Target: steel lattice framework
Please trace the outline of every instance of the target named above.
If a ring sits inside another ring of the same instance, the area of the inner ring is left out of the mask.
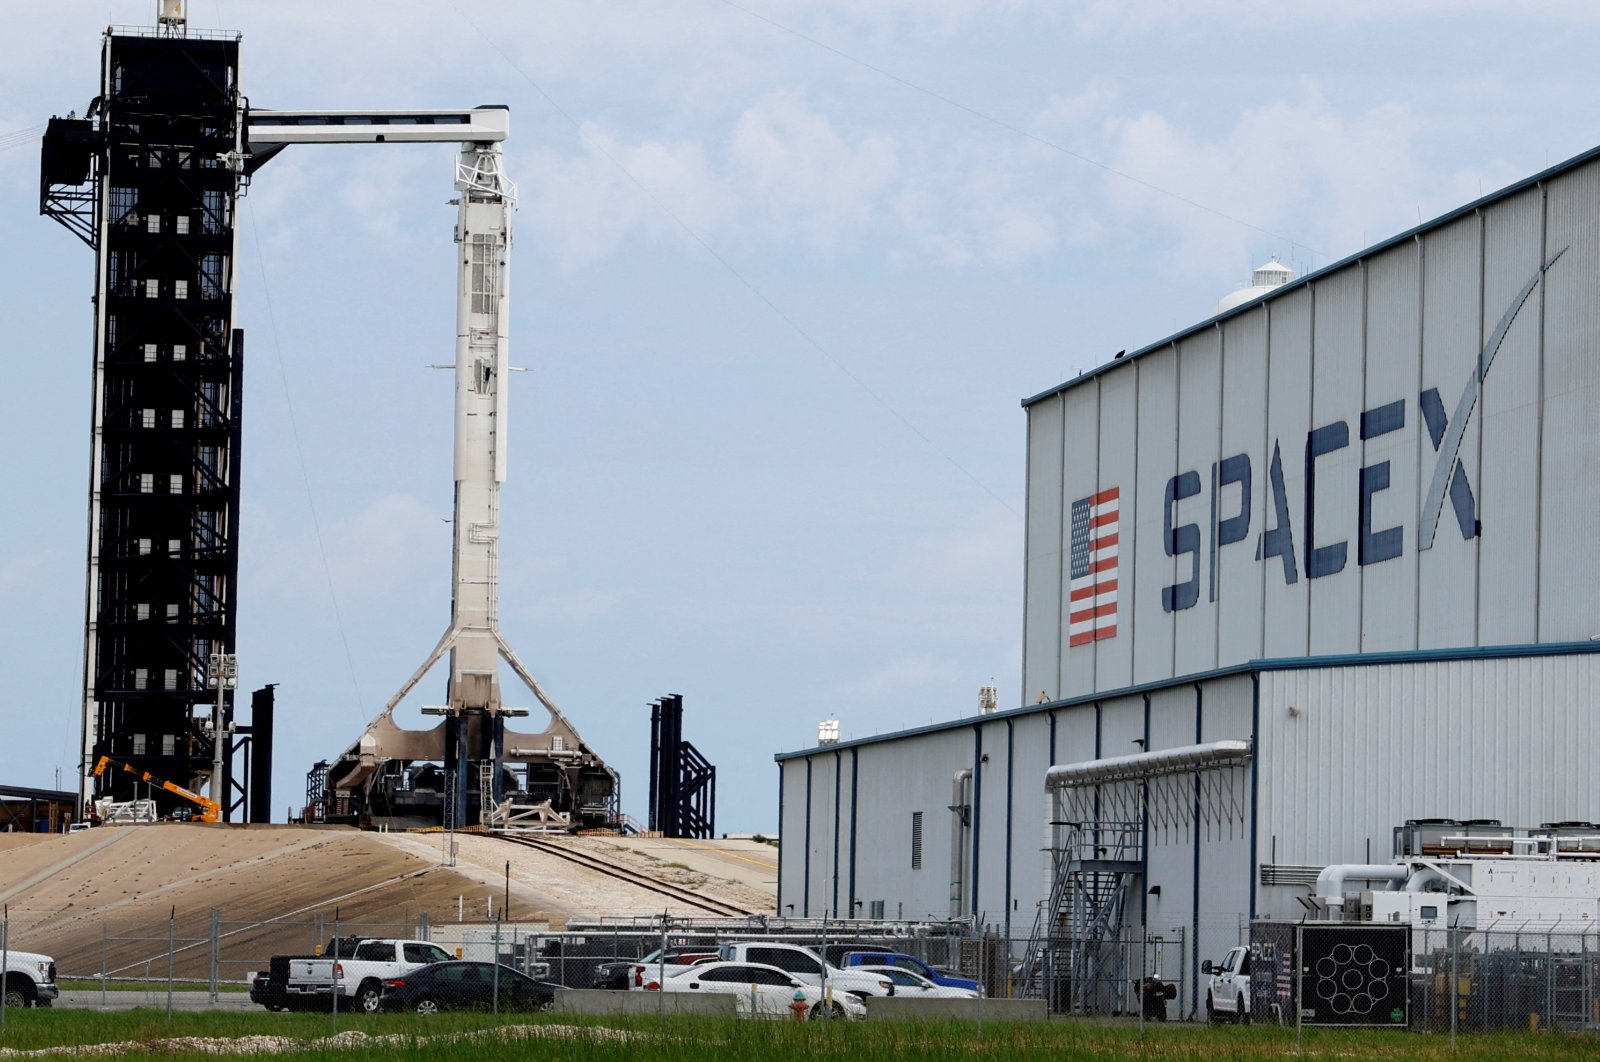
[[[234,652],[242,333],[233,329],[234,206],[244,187],[237,37],[201,34],[182,36],[113,28],[103,39],[101,91],[84,119],[53,119],[45,140],[41,176],[41,212],[60,221],[97,251],[81,795],[130,798],[133,784],[121,771],[94,779],[88,768],[103,754],[192,787],[213,774],[213,738],[207,721],[218,693],[206,682],[211,655]]]

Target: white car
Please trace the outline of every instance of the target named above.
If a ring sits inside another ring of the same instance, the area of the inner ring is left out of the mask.
[[[843,991],[832,993],[831,1005],[825,1000],[823,991],[774,966],[740,962],[711,962],[684,967],[666,977],[656,990],[671,992],[694,992],[733,995],[738,1016],[779,1020],[793,1018],[796,999],[804,1002],[808,1019],[821,1019],[832,1017],[860,1019],[865,1017],[865,1007],[857,998]]]
[[[880,974],[894,983],[896,997],[923,998],[955,998],[972,999],[979,998],[979,993],[973,990],[949,986],[941,986],[914,972],[900,967],[867,965],[853,968]]]
[[[1209,977],[1205,1005],[1208,1020],[1213,1022],[1234,1021],[1249,1024],[1252,1012],[1250,958],[1249,948],[1241,946],[1229,950],[1220,964],[1214,964],[1208,959],[1202,964],[1201,973]]]

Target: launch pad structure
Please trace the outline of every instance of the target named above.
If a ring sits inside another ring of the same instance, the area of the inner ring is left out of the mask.
[[[51,119],[41,159],[41,208],[97,251],[96,328],[80,799],[133,796],[121,773],[95,778],[92,765],[107,754],[157,776],[208,786],[227,814],[247,801],[230,801],[236,741],[228,679],[235,657],[243,331],[233,327],[236,204],[258,169],[290,144],[456,142],[456,332],[454,370],[454,527],[451,618],[437,645],[343,754],[312,769],[324,797],[310,815],[318,820],[380,825],[563,829],[617,825],[620,778],[584,741],[499,631],[499,493],[507,470],[509,269],[515,189],[505,173],[501,144],[510,133],[509,109],[495,106],[457,110],[275,111],[252,108],[239,86],[239,36],[189,30],[181,0],[160,0],[157,30],[111,28],[103,38],[101,91],[82,118]],[[394,711],[436,664],[448,658],[447,703],[422,709],[443,719],[429,730],[409,730],[394,721]],[[530,714],[503,701],[499,672],[502,660],[550,716],[541,732],[516,732],[507,722]]]

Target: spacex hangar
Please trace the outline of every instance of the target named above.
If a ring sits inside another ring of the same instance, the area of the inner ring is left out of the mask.
[[[1394,829],[1410,819],[1499,820],[1508,826],[1600,820],[1595,693],[1600,654],[1600,148],[1297,280],[1258,270],[1256,287],[1208,320],[1023,401],[1028,423],[1024,642],[1019,706],[922,728],[778,754],[781,849],[778,911],[821,918],[967,919],[1009,939],[1016,959],[1046,921],[1064,916],[1063,876],[1072,867],[1099,892],[1090,933],[1172,932],[1186,940],[1184,967],[1246,941],[1252,917],[1296,917],[1316,873],[1326,865],[1388,861]]]

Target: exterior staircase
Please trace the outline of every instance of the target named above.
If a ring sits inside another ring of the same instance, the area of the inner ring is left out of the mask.
[[[1055,852],[1051,895],[1036,917],[1016,988],[1019,995],[1046,999],[1051,1010],[1091,1014],[1120,1009],[1129,977],[1127,951],[1122,938],[1124,913],[1134,880],[1142,874],[1143,826],[1138,822],[1088,822],[1069,824],[1062,847]]]

